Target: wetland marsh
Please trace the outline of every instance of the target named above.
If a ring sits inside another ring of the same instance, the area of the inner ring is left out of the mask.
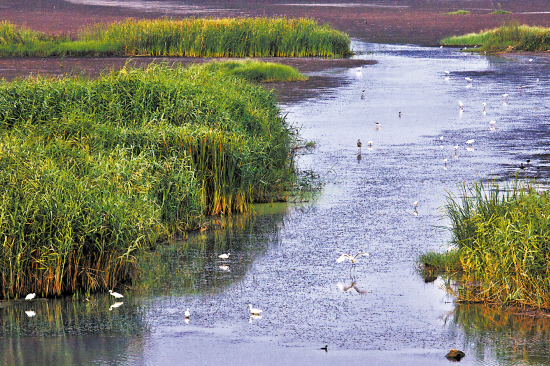
[[[300,128],[300,137],[316,142],[316,148],[297,157],[298,169],[310,170],[322,177],[325,187],[317,199],[305,203],[257,205],[251,215],[230,217],[222,229],[211,229],[189,235],[188,240],[158,247],[148,259],[141,281],[132,288],[122,288],[123,304],[113,308],[114,300],[106,293],[95,293],[88,301],[81,297],[0,303],[2,364],[122,364],[127,365],[188,364],[277,364],[294,362],[298,357],[302,364],[364,364],[441,365],[449,363],[444,356],[449,348],[459,348],[467,354],[461,362],[468,365],[548,364],[548,320],[519,312],[505,312],[476,305],[459,305],[443,288],[444,278],[422,278],[415,269],[416,257],[427,250],[444,251],[452,235],[439,227],[450,223],[441,219],[446,192],[456,190],[457,181],[473,182],[489,176],[502,181],[516,176],[548,182],[550,163],[547,152],[550,99],[546,93],[550,68],[547,55],[482,55],[458,52],[454,49],[368,43],[356,38],[352,44],[355,65],[329,67],[306,72],[315,89],[298,91],[297,85],[277,87],[296,97],[282,97],[281,108],[289,123]],[[335,263],[341,253],[369,251],[350,274],[349,263]],[[250,318],[248,303],[263,310],[261,319]],[[357,154],[356,140],[373,141],[371,150],[364,144],[361,156]],[[363,293],[340,290],[354,283]],[[188,323],[182,316],[188,307],[192,312]],[[228,260],[219,259],[218,254],[232,252]],[[472,149],[465,146],[468,139],[476,139]],[[527,169],[519,168],[529,158]],[[36,313],[30,318],[25,311]]]

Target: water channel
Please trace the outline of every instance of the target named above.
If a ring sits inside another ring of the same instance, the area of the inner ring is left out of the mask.
[[[492,177],[502,181],[517,175],[547,182],[550,169],[547,153],[550,97],[547,93],[550,71],[546,55],[480,55],[460,52],[456,49],[374,44],[354,41],[355,57],[378,61],[365,67],[329,69],[309,75],[326,79],[328,85],[298,100],[283,102],[282,111],[306,140],[316,141],[316,149],[298,156],[299,168],[317,173],[325,183],[322,193],[311,202],[257,205],[254,214],[226,219],[225,228],[192,234],[189,239],[158,247],[146,260],[141,283],[124,291],[118,307],[108,294],[95,294],[89,299],[71,298],[0,303],[0,363],[4,365],[176,365],[246,364],[361,365],[367,364],[442,365],[449,362],[444,356],[451,347],[465,351],[464,365],[540,365],[550,363],[549,320],[514,314],[477,305],[459,305],[444,291],[442,278],[426,280],[414,269],[417,255],[428,250],[446,250],[450,237],[441,209],[448,191],[456,191],[456,184]],[[349,262],[335,263],[342,253],[353,254],[368,251],[351,272]],[[249,318],[248,304],[263,310],[261,318]],[[231,252],[228,260],[219,259],[218,254]],[[190,308],[191,317],[186,323],[183,313]],[[359,138],[363,143],[360,155],[356,143]],[[419,202],[415,215],[413,201]],[[470,148],[465,142],[476,139]]]

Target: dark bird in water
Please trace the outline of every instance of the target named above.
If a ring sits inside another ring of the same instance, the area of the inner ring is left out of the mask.
[[[325,350],[325,352],[328,352],[328,345],[324,345],[326,346],[320,348],[321,350]]]
[[[362,144],[359,138],[357,142],[358,151],[359,155],[361,152],[361,148]]]
[[[365,97],[365,90],[362,90],[361,99],[364,99]]]

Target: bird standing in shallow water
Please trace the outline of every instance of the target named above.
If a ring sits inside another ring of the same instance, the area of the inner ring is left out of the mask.
[[[254,308],[253,308],[251,304],[250,303],[248,307],[251,315],[260,315],[262,312],[262,310]]]
[[[357,140],[358,154],[361,154],[361,148],[362,144],[360,140],[360,139]]]
[[[123,298],[124,296],[116,292],[114,292],[111,290],[109,290],[109,292],[113,297],[118,298]]]
[[[228,259],[230,255],[230,253],[226,253],[228,254],[222,254],[218,256],[219,258],[224,259]]]
[[[341,255],[336,261],[338,263],[340,263],[346,260],[346,259],[350,261],[352,265],[351,269],[355,268],[355,264],[357,260],[360,256],[369,256],[369,254],[365,252],[360,252],[353,256],[353,257],[349,255],[345,254]]]
[[[35,293],[31,293],[27,295],[26,294],[25,300],[33,300],[31,299],[35,298],[36,294]]]

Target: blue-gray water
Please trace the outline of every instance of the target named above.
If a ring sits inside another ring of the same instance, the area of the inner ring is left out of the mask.
[[[301,129],[302,138],[316,141],[316,149],[299,157],[299,169],[311,169],[327,183],[317,200],[299,204],[259,205],[255,215],[233,217],[225,230],[210,230],[190,236],[189,240],[158,248],[150,257],[141,284],[123,291],[122,305],[108,309],[116,301],[107,294],[97,294],[89,298],[0,303],[0,364],[140,365],[211,364],[219,361],[227,365],[254,364],[362,364],[438,365],[450,362],[443,357],[453,347],[467,353],[461,364],[548,364],[548,320],[517,316],[476,306],[457,306],[442,288],[442,279],[427,284],[415,271],[415,258],[426,250],[445,250],[451,233],[438,227],[447,225],[441,211],[447,191],[456,191],[456,184],[492,176],[503,180],[518,173],[547,182],[548,160],[544,150],[548,140],[548,57],[539,55],[484,56],[461,53],[456,50],[399,45],[378,45],[354,42],[357,57],[379,61],[361,69],[333,69],[314,74],[340,81],[306,99],[282,105],[289,122]],[[335,263],[342,253],[354,254],[361,250],[369,253],[350,274],[349,262]],[[250,319],[248,303],[263,310],[261,319]],[[340,290],[353,282],[361,292]],[[231,252],[229,260],[220,260],[218,254]],[[183,314],[188,307],[192,314],[187,324]],[[363,142],[360,159],[356,143],[358,138]],[[465,141],[476,139],[469,151]],[[37,314],[29,318],[25,312],[32,310]],[[528,159],[527,169],[518,169]],[[419,202],[415,216],[413,201]],[[328,352],[319,349],[327,344]]]

